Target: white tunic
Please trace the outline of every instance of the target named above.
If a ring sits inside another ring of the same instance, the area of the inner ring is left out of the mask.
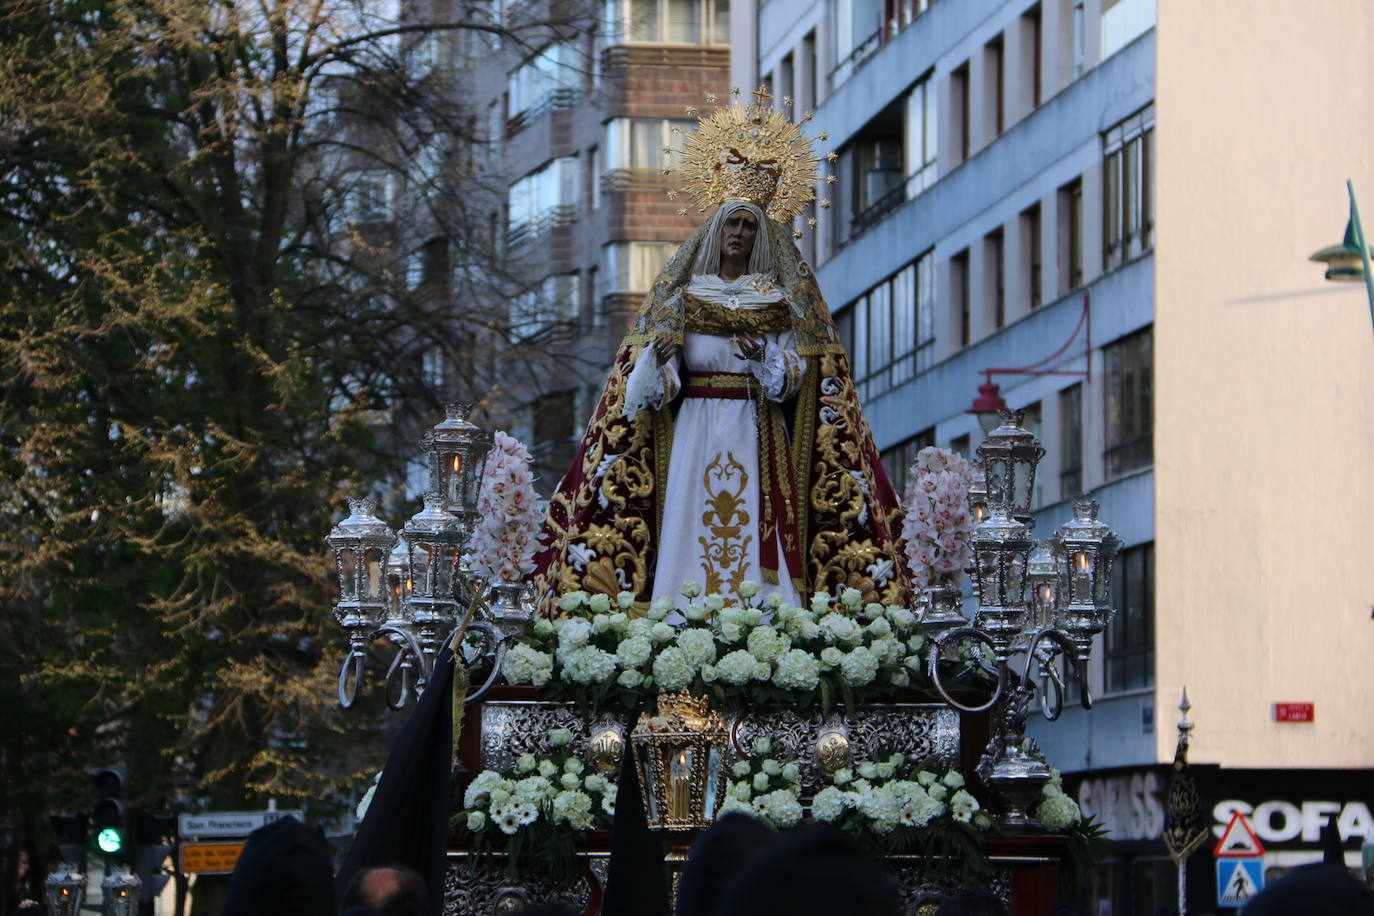
[[[683,583],[701,584],[705,594],[718,593],[735,599],[740,582],[751,580],[761,585],[760,597],[776,589],[787,602],[798,603],[799,598],[789,575],[781,542],[778,547],[778,585],[765,584],[760,560],[759,523],[761,506],[760,441],[756,405],[752,400],[684,396],[675,421],[652,597],[665,595],[678,600]],[[803,373],[791,330],[765,334],[766,348],[762,360],[743,360],[736,355],[732,338],[687,332],[681,351],[660,368],[651,348],[643,350],[627,384],[627,403],[639,399],[656,408],[672,399],[686,382],[686,373],[724,372],[753,374],[768,399],[781,403],[795,395]],[[713,276],[715,290],[692,284],[691,293],[737,308],[757,307],[767,302],[741,304],[742,297],[728,294],[735,284],[723,286]]]

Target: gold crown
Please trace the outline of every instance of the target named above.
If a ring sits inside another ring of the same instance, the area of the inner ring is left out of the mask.
[[[687,136],[680,154],[680,166],[676,170],[664,168],[665,175],[677,171],[683,186],[668,191],[669,200],[684,191],[692,195],[701,213],[732,198],[751,201],[778,223],[790,223],[814,199],[820,159],[813,154],[811,141],[788,115],[767,105],[772,96],[763,86],[751,93],[755,101],[747,106],[736,102],[717,108],[711,115],[699,118],[696,130]],[[697,108],[689,105],[685,113],[695,117]],[[784,110],[791,107],[792,99],[783,97]],[[828,208],[830,200],[819,199],[819,207]],[[824,159],[833,163],[837,157],[832,151]],[[707,93],[706,101],[713,104],[717,97]],[[812,113],[806,112],[801,121],[809,121]],[[814,227],[817,220],[813,217],[806,222]],[[739,96],[739,89],[731,89],[732,96]],[[826,183],[834,183],[834,176],[829,176]],[[678,215],[686,215],[686,208],[681,208]],[[828,139],[823,133],[817,139]]]

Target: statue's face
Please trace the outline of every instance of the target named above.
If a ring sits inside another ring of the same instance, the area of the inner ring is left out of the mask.
[[[758,227],[756,218],[749,210],[739,209],[728,215],[724,223],[721,235],[721,254],[724,259],[748,258],[751,254],[754,245]]]

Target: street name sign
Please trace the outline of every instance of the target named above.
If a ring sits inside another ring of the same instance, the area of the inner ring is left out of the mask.
[[[1218,858],[1216,862],[1217,880],[1217,906],[1227,908],[1241,908],[1250,902],[1264,887],[1264,870],[1262,857],[1243,857]]]
[[[282,811],[210,812],[200,814],[180,814],[178,822],[179,834],[183,837],[207,838],[222,837],[244,837],[263,826],[283,817],[292,816],[303,823],[303,811],[299,810]]]
[[[244,848],[244,842],[234,843],[198,843],[182,844],[180,848],[181,873],[212,874],[228,874],[232,872]]]

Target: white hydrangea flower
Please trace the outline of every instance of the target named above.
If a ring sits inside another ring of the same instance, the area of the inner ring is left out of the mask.
[[[1081,820],[1081,811],[1075,800],[1064,792],[1061,788],[1052,784],[1046,785],[1043,791],[1044,798],[1036,810],[1035,816],[1047,830],[1054,832],[1062,831]]]
[[[638,636],[633,636],[622,640],[616,648],[616,658],[620,665],[627,669],[638,668],[648,661],[653,651],[652,643],[646,638]]]
[[[463,802],[464,808],[476,808],[489,800],[492,791],[501,787],[505,781],[501,775],[491,770],[484,770],[475,777],[466,788]]]
[[[896,772],[896,768],[890,763],[885,761],[874,764],[877,778],[884,779],[892,779]]]
[[[625,638],[641,638],[648,639],[654,622],[646,618],[631,618],[627,624],[624,632]]]
[[[515,685],[532,683],[537,671],[552,672],[554,661],[552,656],[522,643],[516,643],[506,654],[502,667],[502,673],[508,683]]]
[[[653,675],[661,690],[672,692],[681,691],[690,684],[696,673],[696,668],[681,648],[674,646],[664,649],[655,659],[652,667]]]
[[[553,817],[555,821],[565,822],[575,829],[582,830],[590,829],[593,824],[591,813],[591,797],[579,790],[569,789],[558,793],[554,798],[552,804]]]
[[[847,683],[853,686],[863,686],[872,682],[879,669],[879,660],[872,652],[861,646],[850,651],[840,665],[841,673]]]
[[[722,802],[715,816],[719,818],[731,812],[738,812],[752,816],[756,816],[754,809],[748,800],[742,800],[733,796],[727,796]]]
[[[815,819],[822,822],[833,822],[841,817],[847,809],[846,797],[844,792],[834,786],[828,786],[816,793],[812,800],[812,814]]]
[[[795,827],[802,819],[802,808],[795,794],[789,790],[779,789],[753,799],[753,806],[760,816],[765,817],[781,830]]]
[[[677,637],[677,644],[692,664],[698,666],[714,662],[716,658],[715,638],[710,630],[698,628],[690,628],[680,632]]]
[[[744,649],[738,649],[727,654],[716,663],[715,668],[717,677],[726,683],[736,686],[741,686],[749,682],[753,677],[758,662],[751,653]]]
[[[599,684],[609,680],[616,670],[616,656],[597,647],[588,644],[566,653],[562,657],[564,678],[574,683],[587,684]]]
[[[535,775],[516,781],[514,788],[514,797],[526,801],[537,804],[552,797],[555,791],[553,785],[547,778],[540,775]]]
[[[773,628],[760,626],[752,630],[747,637],[746,645],[750,653],[763,662],[771,662],[791,647],[790,640]]]
[[[775,670],[772,675],[773,683],[785,689],[810,690],[815,689],[819,682],[820,662],[811,654],[801,649],[790,649],[777,658]]]

